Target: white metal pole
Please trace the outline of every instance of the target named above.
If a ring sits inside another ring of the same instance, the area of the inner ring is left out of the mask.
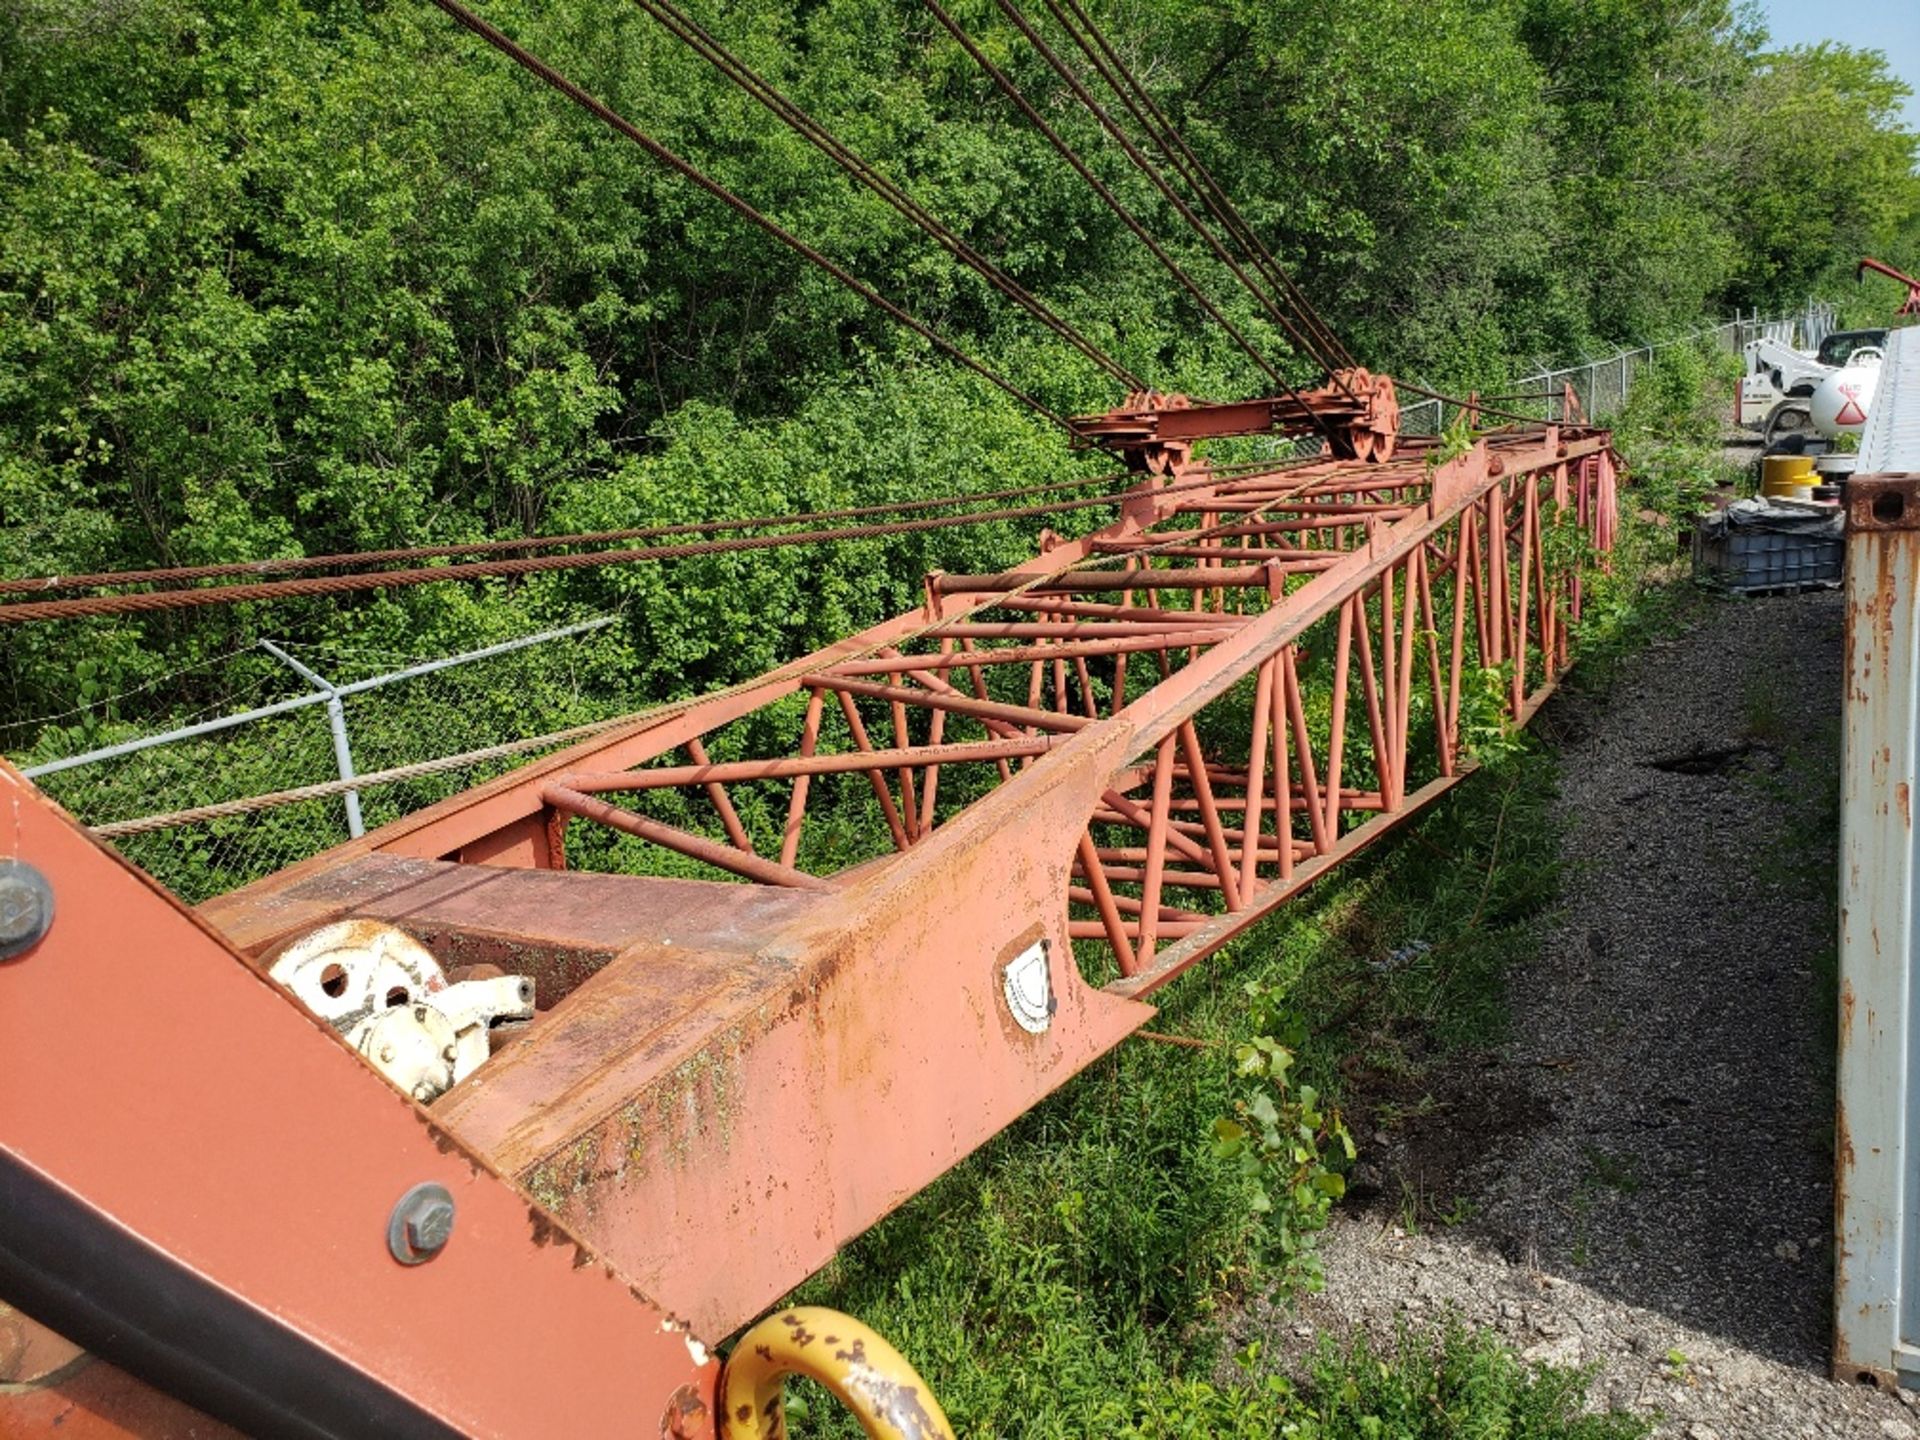
[[[269,640],[261,639],[259,646],[287,665],[324,695],[338,772],[342,781],[352,781],[355,773],[340,691],[323,677]],[[357,790],[350,789],[342,792],[349,838],[359,838],[365,833]]]
[[[143,737],[25,768],[22,773],[30,779],[137,752],[160,745],[200,736],[324,702],[327,696],[318,691],[250,710]],[[337,693],[344,697],[549,641],[599,629],[615,623],[616,617],[606,616],[573,625],[522,637],[477,650],[418,664],[401,670],[339,687]]]

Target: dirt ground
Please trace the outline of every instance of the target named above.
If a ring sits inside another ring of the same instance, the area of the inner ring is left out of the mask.
[[[1324,1238],[1327,1289],[1292,1314],[1247,1319],[1280,1354],[1359,1327],[1390,1340],[1399,1321],[1432,1322],[1450,1309],[1470,1323],[1496,1326],[1529,1358],[1598,1367],[1593,1403],[1655,1415],[1662,1437],[1920,1436],[1920,1419],[1905,1401],[1827,1379],[1831,1279],[1832,917],[1842,633],[1841,596],[1830,592],[1778,598],[1691,602],[1679,632],[1632,658],[1605,693],[1562,697],[1543,718],[1559,760],[1565,882],[1535,959],[1511,978],[1512,1031],[1499,1050],[1455,1063],[1411,1116],[1365,1136],[1354,1196]]]

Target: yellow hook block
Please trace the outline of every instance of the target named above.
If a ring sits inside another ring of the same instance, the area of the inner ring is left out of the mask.
[[[868,1326],[841,1313],[821,1307],[795,1307],[764,1320],[743,1335],[727,1361],[720,1383],[721,1433],[725,1440],[786,1440],[782,1379],[792,1374],[820,1382],[855,1416],[870,1440],[954,1440],[954,1432],[935,1397],[903,1356]]]

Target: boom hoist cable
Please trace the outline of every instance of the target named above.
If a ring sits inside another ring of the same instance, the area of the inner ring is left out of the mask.
[[[1131,70],[1079,0],[1064,0],[1075,24],[1061,11],[1060,0],[1045,0],[1049,9],[1168,161],[1241,248],[1244,255],[1278,293],[1285,293],[1296,315],[1318,342],[1316,353],[1327,368],[1353,367],[1358,363],[1241,214],[1225,190]]]
[[[1042,417],[1071,431],[1071,424],[1045,404],[978,361],[913,314],[885,296],[650,135],[456,0],[429,0],[454,21],[641,148],[663,164],[820,269],[867,302],[922,337],[949,358],[979,376]]]
[[[1151,160],[1135,146],[1125,132],[1011,0],[995,0],[1001,11],[1089,112],[1137,168],[1289,338],[1293,344],[1326,371],[1337,375],[1337,366],[1301,330],[1261,284],[1256,283],[1212,230],[1199,218]]]
[[[1068,164],[1209,315],[1229,334],[1241,350],[1275,383],[1292,392],[1288,381],[1225,314],[1115,193],[1091,169],[1086,162],[1045,118],[1002,68],[988,56],[937,0],[922,0],[941,25]]]
[[[1165,157],[1263,275],[1292,301],[1297,318],[1317,337],[1324,348],[1314,353],[1330,371],[1337,367],[1358,368],[1350,352],[1278,262],[1220,184],[1109,41],[1080,0],[1042,0],[1052,14]],[[1401,380],[1398,387],[1424,397],[1523,424],[1537,424],[1537,418],[1491,407],[1482,399],[1468,399]],[[1877,262],[1862,262],[1863,267],[1878,268]]]
[[[897,186],[850,150],[794,102],[756,72],[670,0],[634,0],[641,9],[844,169],[924,230],[953,255],[1136,393],[1148,389],[1142,380],[1119,367],[1041,301],[1006,275]],[[1137,151],[1129,149],[1136,160],[1256,297],[1298,347],[1328,370],[1336,369],[1325,342],[1301,332],[1313,327],[1300,325],[1254,283]],[[1192,289],[1191,282],[1175,267],[1173,273]],[[1125,136],[1109,126],[1124,146]],[[1082,98],[1091,105],[1093,100],[1082,91]]]
[[[1074,10],[1115,63],[1109,83],[1128,83],[1159,124],[1147,127],[1158,143],[1178,150],[1189,164],[1173,166],[1211,200],[1223,227],[1263,260],[1256,266],[1294,299],[1298,324],[1281,323],[1303,350],[1329,370],[1329,383],[1305,393],[1293,385],[1222,311],[937,0],[922,0],[938,21],[1094,191],[1263,372],[1286,393],[1276,399],[1219,405],[1137,389],[1119,410],[1067,420],[999,375],[593,97],[455,0],[430,0],[444,13],[868,301],[1004,392],[1066,429],[1078,445],[1100,444],[1119,453],[1131,469],[1163,474],[1185,469],[1196,441],[1238,435],[1323,433],[1335,455],[1366,460],[1390,459],[1398,439],[1399,407],[1392,379],[1328,362],[1352,358],[1228,201],[1223,192],[1075,3]],[[851,151],[667,0],[637,0],[655,19],[960,259],[1125,384],[1137,379]],[[1176,208],[1278,320],[1282,312],[1237,263],[1018,11],[1011,0],[995,1]]]
[[[821,124],[669,0],[633,0],[638,7],[859,182],[932,237],[953,256],[1130,390],[1147,389],[1145,382],[1110,357],[1069,322],[919,204],[896,183],[852,151]]]
[[[1190,463],[1194,445],[1203,440],[1280,433],[1296,435],[1320,432],[1336,456],[1373,461],[1390,458],[1399,437],[1399,408],[1392,380],[1353,367],[1334,370],[1327,384],[1301,392],[1265,358],[1051,124],[1008,75],[953,18],[939,0],[921,0],[925,7],[1057,152],[1284,394],[1273,398],[1223,404],[1149,392],[1130,396],[1125,406],[1101,414],[1076,417],[1071,426],[1079,443],[1116,450],[1131,468],[1153,474],[1178,474]],[[1091,109],[1099,106],[1007,0],[998,0],[1002,9]]]
[[[1183,467],[1191,455],[1192,439],[1162,439],[1157,417],[1164,408],[1195,409],[1186,399],[1136,388],[1120,411],[1069,421],[993,371],[614,111],[455,0],[431,0],[442,12],[775,238],[964,366],[1068,431],[1080,445],[1100,444],[1117,451],[1132,469],[1161,473]],[[1000,67],[990,60],[936,0],[924,0],[933,14],[1086,182],[1264,373],[1286,392],[1259,420],[1238,406],[1231,417],[1210,410],[1186,417],[1193,438],[1319,429],[1336,453],[1370,459],[1390,455],[1399,420],[1391,382],[1356,370],[1335,372],[1334,386],[1302,394],[1255,346],[1049,124]],[[1136,379],[970,247],[729,52],[667,0],[641,0],[647,12],[855,177],[862,180],[969,266],[1124,383]],[[1189,207],[1182,211],[1199,227]]]
[[[640,8],[842,168],[923,229],[952,254],[1144,399],[1154,395],[1142,380],[1119,367],[1041,301],[1006,275],[893,183],[837,140],[826,128],[756,72],[670,0],[634,0]],[[1317,414],[1290,383],[1207,298],[1192,279],[1038,115],[1011,84],[937,9],[945,24],[1085,180],[1255,362],[1309,415]],[[1309,337],[1248,275],[1141,155],[1129,146],[1130,153],[1183,215],[1249,289],[1297,347],[1335,375],[1335,384],[1353,401],[1353,392],[1341,373],[1326,359],[1324,346]],[[1097,110],[1091,96],[1080,90],[1081,99]],[[1129,144],[1115,126],[1110,130],[1123,145]],[[1337,443],[1338,435],[1329,424],[1327,438]],[[1043,42],[1028,32],[1034,43],[1044,50]]]

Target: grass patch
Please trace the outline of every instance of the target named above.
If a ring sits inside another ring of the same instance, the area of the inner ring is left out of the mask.
[[[1325,1343],[1301,1379],[1270,1375],[1262,1382],[1221,1388],[1199,1381],[1139,1393],[1131,1407],[1112,1406],[1107,1433],[1129,1440],[1180,1440],[1201,1435],[1223,1440],[1454,1440],[1463,1435],[1498,1436],[1505,1440],[1626,1440],[1646,1434],[1646,1423],[1628,1416],[1585,1413],[1586,1373],[1526,1365],[1496,1337],[1449,1321],[1435,1331],[1400,1330],[1395,1344],[1383,1352],[1362,1336],[1344,1348]],[[1258,1356],[1241,1356],[1243,1366],[1251,1371]]]
[[[1646,644],[1672,633],[1703,598],[1692,586],[1675,583],[1691,575],[1690,540],[1692,522],[1717,490],[1740,483],[1747,462],[1729,457],[1722,443],[1725,424],[1721,397],[1739,374],[1739,360],[1724,352],[1676,346],[1637,378],[1626,408],[1613,419],[1615,445],[1624,457],[1630,482],[1619,492],[1620,525],[1609,569],[1589,580],[1580,636],[1580,663],[1572,681],[1587,690],[1611,684],[1623,660]]]

